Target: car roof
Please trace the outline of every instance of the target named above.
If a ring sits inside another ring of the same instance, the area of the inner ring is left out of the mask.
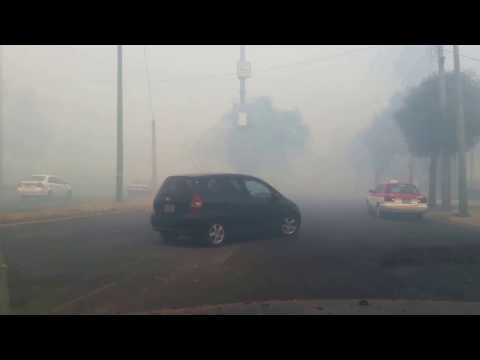
[[[245,174],[233,173],[194,173],[192,174],[181,174],[168,176],[171,178],[172,177],[187,177],[191,178],[208,177],[220,177],[227,176],[246,177],[255,177],[250,175]]]
[[[396,185],[409,185],[416,186],[416,185],[411,183],[405,182],[397,182],[393,183],[387,182],[388,183],[384,183],[383,185],[387,185],[391,186]]]

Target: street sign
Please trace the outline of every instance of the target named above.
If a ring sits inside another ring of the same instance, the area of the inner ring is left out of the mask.
[[[239,61],[237,64],[237,75],[239,79],[243,79],[250,78],[251,76],[251,63],[249,62],[243,62]]]
[[[244,127],[248,125],[247,113],[241,112],[239,112],[238,122],[238,126],[240,127]]]

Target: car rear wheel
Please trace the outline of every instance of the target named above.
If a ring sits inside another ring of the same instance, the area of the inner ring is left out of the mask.
[[[294,215],[289,215],[284,217],[283,217],[280,228],[280,232],[282,237],[295,237],[297,234],[300,227],[300,219],[298,216]]]
[[[208,246],[217,247],[223,245],[225,242],[226,236],[225,227],[223,224],[219,223],[211,223],[207,228],[206,234],[204,234],[204,241]]]

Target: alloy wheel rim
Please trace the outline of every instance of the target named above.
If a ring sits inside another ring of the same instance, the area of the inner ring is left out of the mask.
[[[296,219],[291,217],[286,217],[288,218],[284,218],[281,228],[283,234],[287,235],[291,235],[295,233],[297,229],[297,223]]]
[[[210,227],[208,234],[209,239],[211,244],[215,245],[219,245],[220,244],[224,241],[225,235],[224,227],[220,224],[215,224]]]

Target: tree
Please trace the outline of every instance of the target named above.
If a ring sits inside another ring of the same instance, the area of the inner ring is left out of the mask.
[[[4,126],[6,135],[4,142],[6,159],[9,164],[9,171],[10,177],[13,174],[24,176],[30,173],[43,159],[48,153],[49,143],[52,139],[52,129],[47,118],[38,106],[38,100],[33,90],[27,88],[7,98],[5,105],[5,122]]]
[[[351,151],[354,161],[357,165],[366,159],[361,159],[363,154],[362,149],[366,149],[367,153],[367,160],[373,169],[375,185],[379,183],[387,170],[397,156],[406,155],[407,149],[401,133],[395,121],[394,114],[401,104],[401,94],[394,95],[385,110],[376,116],[371,125],[362,131],[352,145]]]
[[[225,143],[227,160],[232,167],[240,172],[255,173],[262,171],[273,171],[278,168],[284,171],[295,156],[303,152],[309,136],[309,128],[304,124],[302,116],[298,109],[287,111],[274,108],[271,98],[263,97],[254,100],[245,107],[248,115],[248,123],[246,127],[237,126],[238,110],[236,106],[222,118],[226,128],[225,135]]]
[[[437,160],[441,151],[452,155],[456,153],[458,149],[456,131],[455,76],[454,72],[447,72],[446,77],[447,98],[446,115],[442,117],[440,111],[438,92],[438,85],[439,79],[438,75],[433,75],[422,81],[419,85],[412,88],[407,91],[402,105],[395,114],[396,121],[405,137],[409,149],[415,156],[427,156],[431,157],[429,194],[431,205],[435,205],[435,196],[437,165]],[[467,149],[472,148],[478,141],[480,134],[480,82],[473,73],[462,73],[461,76],[463,85],[466,134],[466,143]]]

